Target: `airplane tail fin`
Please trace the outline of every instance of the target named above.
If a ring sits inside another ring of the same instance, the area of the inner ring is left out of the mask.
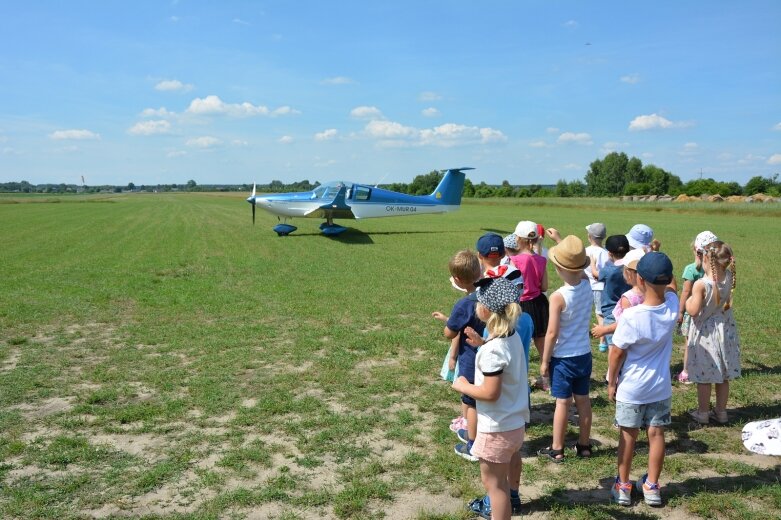
[[[430,197],[435,199],[437,203],[445,205],[459,205],[461,201],[463,188],[465,179],[465,175],[462,171],[475,169],[470,167],[464,167],[460,168],[454,168],[446,170],[444,176]]]

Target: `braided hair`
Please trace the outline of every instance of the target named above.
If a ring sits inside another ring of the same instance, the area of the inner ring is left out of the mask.
[[[717,306],[720,302],[720,292],[718,289],[718,275],[717,266],[726,271],[731,271],[731,283],[730,292],[728,297],[722,306],[723,310],[727,310],[731,307],[733,295],[736,285],[736,272],[734,255],[731,247],[727,244],[719,240],[708,245],[705,250],[709,260],[709,265],[711,272],[711,277],[715,283],[716,301]]]

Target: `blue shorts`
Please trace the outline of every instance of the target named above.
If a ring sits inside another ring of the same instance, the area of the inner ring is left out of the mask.
[[[671,423],[671,397],[665,400],[644,404],[633,404],[617,401],[616,404],[616,422],[620,427],[631,428],[663,427]]]
[[[551,396],[562,399],[569,398],[573,395],[589,395],[590,384],[590,380],[592,369],[592,355],[589,351],[589,353],[578,356],[563,358],[552,357],[550,363],[549,368],[551,376]]]

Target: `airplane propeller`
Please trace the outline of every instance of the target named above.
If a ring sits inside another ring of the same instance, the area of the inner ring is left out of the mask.
[[[252,201],[252,217],[253,227],[255,223],[256,205],[255,197],[256,195],[256,185],[257,184],[253,183],[253,188],[251,197]]]

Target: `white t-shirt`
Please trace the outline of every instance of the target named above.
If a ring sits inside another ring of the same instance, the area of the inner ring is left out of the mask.
[[[475,375],[474,384],[478,386],[482,385],[486,374],[501,374],[501,396],[495,401],[476,400],[478,418],[477,427],[478,432],[491,433],[508,431],[523,427],[530,418],[526,360],[523,347],[518,332],[506,337],[492,339],[479,348],[475,361]]]
[[[602,247],[594,245],[589,245],[585,250],[587,256],[594,259],[597,271],[600,271],[610,260],[607,250]],[[604,289],[604,282],[600,282],[595,279],[592,274],[591,265],[590,265],[584,270],[590,282],[592,291],[600,291]]]
[[[622,402],[632,404],[649,404],[667,399],[672,396],[670,365],[673,331],[676,324],[679,305],[678,295],[673,291],[665,293],[665,303],[655,306],[641,304],[625,309],[612,339],[612,344],[626,352],[626,358],[619,377],[616,400]]]
[[[563,296],[565,307],[561,314],[559,332],[556,343],[553,348],[552,356],[558,358],[573,357],[591,353],[590,336],[590,323],[593,295],[589,283],[584,279],[576,286],[565,284],[555,292]]]

